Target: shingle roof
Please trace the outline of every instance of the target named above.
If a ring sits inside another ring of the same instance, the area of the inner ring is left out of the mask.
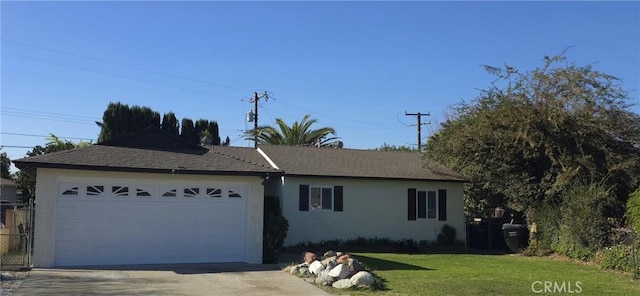
[[[463,182],[468,180],[465,177],[439,164],[433,160],[425,157],[422,153],[412,152],[396,152],[365,150],[322,148],[295,146],[284,146],[264,145],[259,148],[265,152],[278,168],[284,170],[286,175],[321,176],[331,176],[365,178],[406,179],[453,181]]]
[[[120,139],[117,144],[130,147],[110,146],[115,144],[112,141],[75,149],[52,153],[16,160],[14,162],[18,168],[27,169],[40,167],[122,171],[151,172],[165,172],[199,174],[264,175],[269,174],[282,175],[282,171],[273,168],[252,148],[216,146],[205,147],[181,143],[182,140],[176,137],[168,137],[172,140],[163,142],[157,139],[167,137],[166,133],[159,130],[149,130],[132,134],[131,141]],[[140,141],[141,137],[149,141]],[[153,147],[159,143],[160,147]],[[151,141],[154,145],[148,145]]]

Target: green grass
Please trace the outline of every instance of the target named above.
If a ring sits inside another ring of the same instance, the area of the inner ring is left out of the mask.
[[[633,280],[631,275],[604,270],[596,266],[560,259],[506,255],[448,254],[418,254],[414,255],[383,253],[354,253],[353,255],[381,278],[384,286],[382,290],[375,291],[363,290],[351,290],[343,291],[335,289],[331,292],[338,294],[361,295],[504,295],[560,295],[564,294],[581,295],[640,295],[640,281]],[[534,293],[531,287],[540,292],[544,285],[535,281],[546,281],[555,282],[559,285],[565,284],[565,289],[551,293]],[[569,291],[569,281],[571,286]]]

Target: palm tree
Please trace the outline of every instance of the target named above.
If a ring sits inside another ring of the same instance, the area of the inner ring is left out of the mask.
[[[311,129],[312,125],[318,121],[315,119],[309,119],[310,115],[308,114],[299,122],[294,122],[292,126],[288,126],[282,119],[278,118],[275,120],[279,130],[271,126],[262,126],[252,130],[245,132],[247,140],[253,140],[257,139],[258,144],[283,145],[302,145],[309,146],[318,145],[325,146],[330,144],[338,137],[326,137],[331,134],[335,136],[336,132],[332,127],[325,127],[318,129]]]

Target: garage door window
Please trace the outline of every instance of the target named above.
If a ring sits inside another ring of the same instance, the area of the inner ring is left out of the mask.
[[[63,191],[62,194],[64,196],[77,196],[79,193],[79,187],[72,187]]]
[[[127,186],[112,186],[112,194],[116,197],[128,197],[129,195],[129,187]]]
[[[88,196],[102,196],[104,193],[104,186],[100,185],[92,185],[86,187],[86,192]]]
[[[142,188],[136,188],[136,196],[139,197],[151,197],[151,194],[146,190]]]
[[[199,188],[195,187],[186,187],[188,188],[184,188],[184,197],[198,197],[199,193]]]
[[[222,189],[218,188],[207,188],[206,191],[208,197],[215,198],[221,198],[222,196]]]
[[[169,189],[165,191],[162,195],[164,197],[176,197],[177,195],[177,189],[173,188],[174,189]]]

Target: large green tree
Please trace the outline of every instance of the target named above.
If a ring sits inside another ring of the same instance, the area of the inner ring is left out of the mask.
[[[91,142],[87,142],[81,141],[75,144],[73,141],[61,139],[53,134],[50,134],[45,145],[44,146],[38,145],[36,146],[25,155],[28,157],[35,156],[66,150],[83,147],[91,145]],[[35,198],[35,190],[36,180],[34,176],[27,174],[20,170],[16,173],[18,187],[22,190],[22,195],[24,199],[28,199]]]
[[[267,126],[263,126],[250,130],[245,133],[247,141],[257,139],[258,144],[285,145],[303,145],[310,146],[319,144],[323,146],[331,144],[338,137],[328,137],[336,134],[334,129],[330,127],[324,127],[317,129],[312,129],[312,126],[318,121],[315,119],[309,119],[310,115],[306,114],[300,122],[295,122],[290,126],[283,120],[279,118],[275,119],[277,127]]]
[[[485,68],[498,77],[473,103],[460,103],[451,118],[442,124],[441,129],[429,138],[426,149],[428,155],[466,175],[470,180],[465,196],[466,208],[468,212],[481,212],[486,208],[505,205],[513,209],[524,211],[543,204],[554,206],[562,204],[563,194],[575,182],[603,184],[606,188],[610,188],[619,205],[625,202],[630,193],[637,187],[640,174],[640,116],[629,109],[630,97],[616,77],[596,70],[591,65],[581,66],[566,61],[565,55],[544,58],[544,65],[530,71],[522,72],[511,66]],[[623,207],[619,207],[612,216],[620,215]]]
[[[179,124],[177,119],[174,113],[172,112],[168,112],[163,115],[163,116],[161,124],[161,129],[171,134],[175,135],[179,135]]]
[[[106,141],[118,136],[124,135],[140,129],[151,128],[159,128],[171,134],[178,135],[187,140],[195,144],[200,143],[200,134],[206,129],[212,138],[215,145],[220,145],[219,128],[217,122],[203,119],[198,120],[194,126],[193,120],[186,118],[182,119],[181,125],[173,112],[165,113],[162,117],[162,121],[159,113],[148,107],[134,105],[130,107],[126,104],[118,102],[114,103],[111,101],[104,112],[102,122],[95,122],[101,129],[98,139],[98,142]]]
[[[8,156],[4,151],[0,155],[0,174],[2,178],[6,178],[7,179],[11,177],[10,170],[11,161]]]

